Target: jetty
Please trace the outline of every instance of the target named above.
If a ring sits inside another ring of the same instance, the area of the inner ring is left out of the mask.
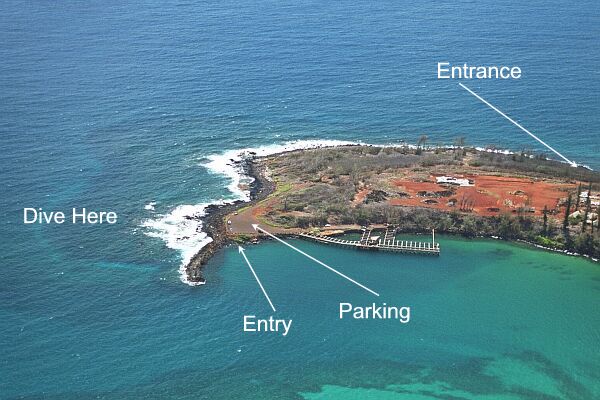
[[[418,241],[396,240],[396,230],[388,227],[383,234],[379,233],[373,234],[375,230],[364,228],[360,240],[347,240],[335,237],[322,235],[318,233],[302,233],[298,235],[302,238],[321,243],[362,250],[387,251],[394,252],[418,254],[433,255],[440,255],[440,244],[435,242],[435,231],[432,230],[432,241]]]

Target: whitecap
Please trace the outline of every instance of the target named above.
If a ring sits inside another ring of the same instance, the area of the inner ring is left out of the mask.
[[[262,157],[278,153],[304,149],[362,144],[357,142],[333,140],[301,140],[259,147],[225,151],[224,153],[207,156],[208,162],[201,164],[212,173],[223,175],[230,180],[228,188],[233,198],[229,200],[223,200],[193,205],[181,205],[174,208],[170,213],[156,216],[155,218],[144,220],[141,225],[144,229],[144,234],[150,237],[159,238],[164,241],[167,247],[180,252],[182,261],[179,270],[181,281],[192,286],[203,284],[203,282],[192,282],[188,280],[185,268],[195,254],[213,240],[207,233],[202,231],[202,219],[206,214],[206,210],[209,205],[218,205],[229,204],[237,200],[250,201],[250,186],[254,179],[246,174],[243,168],[243,160],[252,156]],[[143,207],[147,210],[153,210],[157,202],[152,202]]]
[[[254,179],[246,174],[243,168],[243,159],[254,156],[261,157],[283,152],[305,149],[360,144],[355,142],[332,140],[301,140],[280,144],[226,151],[220,154],[215,154],[208,156],[208,163],[201,164],[211,172],[227,177],[230,181],[228,188],[234,199],[217,201],[192,205],[181,205],[174,208],[170,213],[156,216],[155,218],[144,220],[141,225],[144,229],[144,234],[150,237],[159,238],[164,241],[167,247],[180,252],[182,261],[179,270],[181,281],[192,286],[203,284],[203,282],[192,282],[188,280],[185,268],[195,254],[213,240],[207,233],[202,231],[202,223],[201,218],[206,215],[206,208],[210,205],[221,205],[231,203],[237,200],[250,201],[250,186]],[[154,211],[155,202],[150,202],[143,208],[147,210]]]
[[[357,145],[362,143],[356,142],[333,140],[299,140],[287,142],[283,144],[275,144],[253,148],[249,148],[234,150],[230,150],[220,154],[216,154],[208,156],[208,162],[203,164],[210,172],[226,176],[231,180],[228,186],[229,191],[234,195],[237,200],[250,201],[250,194],[249,187],[254,179],[243,172],[243,159],[254,156],[263,157],[274,154],[279,153],[305,149],[342,146],[347,145]]]
[[[182,258],[182,262],[179,269],[181,281],[190,285],[196,285],[201,283],[192,282],[188,280],[185,267],[190,261],[193,256],[203,247],[212,241],[212,238],[202,231],[202,222],[200,218],[204,216],[206,208],[210,204],[204,203],[195,205],[181,205],[172,210],[169,214],[164,215],[160,215],[153,219],[147,219],[141,224],[144,229],[144,234],[148,236],[162,239],[165,243],[167,247],[179,251]]]

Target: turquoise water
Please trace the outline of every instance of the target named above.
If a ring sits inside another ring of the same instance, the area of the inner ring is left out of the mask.
[[[597,349],[600,319],[596,311],[600,281],[597,263],[488,240],[468,241],[444,237],[439,240],[444,251],[439,258],[347,251],[296,240],[293,244],[327,262],[382,294],[378,299],[276,242],[247,247],[247,253],[277,309],[276,317],[294,319],[288,337],[242,333],[242,319],[246,313],[268,318],[271,310],[236,249],[230,247],[213,259],[205,272],[210,283],[201,289],[186,287],[159,267],[119,264],[92,265],[80,274],[56,274],[42,291],[28,292],[24,302],[4,311],[3,356],[6,364],[20,367],[4,369],[3,378],[7,396],[42,393],[49,398],[103,397],[212,398],[298,398],[299,394],[308,398],[371,394],[381,399],[407,392],[425,398],[463,393],[465,398],[560,398],[593,398],[600,393],[598,374],[600,359]],[[411,307],[411,320],[407,325],[394,321],[351,321],[337,319],[339,301],[369,305],[373,300]]]
[[[413,143],[425,132],[433,143],[449,143],[462,134],[470,144],[537,148],[534,142],[450,82],[434,80],[436,61],[518,64],[525,73],[521,81],[472,83],[472,87],[572,159],[600,169],[598,130],[599,5],[589,0],[564,7],[560,2],[424,2],[408,4],[386,1],[373,4],[306,2],[144,2],[135,4],[62,2],[43,4],[8,0],[0,14],[0,180],[2,188],[0,199],[0,398],[330,398],[334,397],[421,398],[542,398],[591,399],[599,396],[598,264],[497,242],[441,238],[444,253],[439,259],[350,252],[303,242],[294,243],[381,293],[381,301],[412,306],[412,322],[353,323],[336,319],[339,301],[372,302],[372,296],[274,242],[249,247],[247,252],[277,307],[277,315],[294,321],[288,337],[243,335],[241,319],[246,312],[269,316],[268,306],[235,248],[228,248],[216,256],[206,269],[207,285],[194,288],[181,283],[178,270],[186,253],[206,239],[199,233],[188,240],[176,240],[200,226],[184,225],[185,210],[201,211],[206,203],[237,198],[223,169],[205,167],[211,156],[229,150],[311,139]],[[116,226],[26,226],[21,223],[23,206],[65,211],[74,206],[117,211],[120,220]]]

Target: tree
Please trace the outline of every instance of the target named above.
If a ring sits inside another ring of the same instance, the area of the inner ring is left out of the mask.
[[[513,218],[508,214],[502,214],[499,221],[498,228],[498,232],[501,237],[505,239],[515,238],[520,236],[520,225],[517,220]]]
[[[457,148],[458,150],[458,157],[462,157],[464,154],[465,138],[464,136],[460,136],[454,139],[454,149],[455,155],[457,152]]]
[[[548,230],[548,215],[547,217],[548,211],[547,207],[545,204],[543,211],[543,225],[542,234],[543,236],[547,236]]]
[[[586,202],[586,206],[584,216],[582,223],[582,232],[585,232],[586,230],[588,217],[591,210],[591,194],[592,184],[590,181],[588,188],[588,190]]]
[[[548,222],[547,233],[547,237],[553,237],[557,228],[557,224],[555,219],[554,218],[550,218]]]
[[[583,254],[593,254],[594,250],[594,244],[593,239],[591,235],[587,233],[583,233],[578,236],[575,240],[574,246],[577,251]]]
[[[576,209],[578,209],[580,204],[581,196],[582,187],[582,183],[580,181],[578,188],[577,195],[577,199],[575,205]]]
[[[600,223],[600,206],[599,206],[597,207],[596,208],[596,223]],[[594,219],[592,219],[592,236],[594,233]],[[597,229],[596,230],[596,235],[597,235],[599,231],[600,233],[600,229]],[[598,227],[600,228],[600,226]]]
[[[475,218],[471,216],[465,216],[462,222],[461,229],[462,233],[467,236],[475,236],[477,232],[477,226]]]
[[[567,231],[569,223],[569,217],[571,208],[572,200],[572,196],[570,193],[567,200],[565,214],[563,222],[563,230],[566,231]]]
[[[422,153],[422,148],[428,140],[428,136],[426,135],[421,135],[418,140],[417,143],[417,149],[416,154],[419,155]]]
[[[464,147],[466,142],[466,141],[464,136],[459,136],[459,137],[455,139],[455,144],[460,147]]]

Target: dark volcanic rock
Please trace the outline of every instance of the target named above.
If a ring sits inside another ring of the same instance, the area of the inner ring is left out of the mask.
[[[386,200],[388,196],[388,195],[385,191],[379,190],[374,190],[367,194],[367,195],[365,199],[365,204],[371,203],[382,202]]]
[[[256,163],[251,159],[247,159],[243,161],[243,169],[246,174],[254,178],[249,190],[251,201],[249,202],[238,200],[234,202],[222,205],[209,205],[206,209],[206,214],[201,219],[203,223],[203,229],[213,240],[202,248],[190,261],[186,267],[186,272],[189,280],[193,282],[199,282],[204,283],[205,281],[201,273],[202,266],[221,248],[230,242],[226,234],[226,228],[225,217],[238,209],[255,203],[262,200],[274,191],[275,185],[265,177],[261,166]]]

